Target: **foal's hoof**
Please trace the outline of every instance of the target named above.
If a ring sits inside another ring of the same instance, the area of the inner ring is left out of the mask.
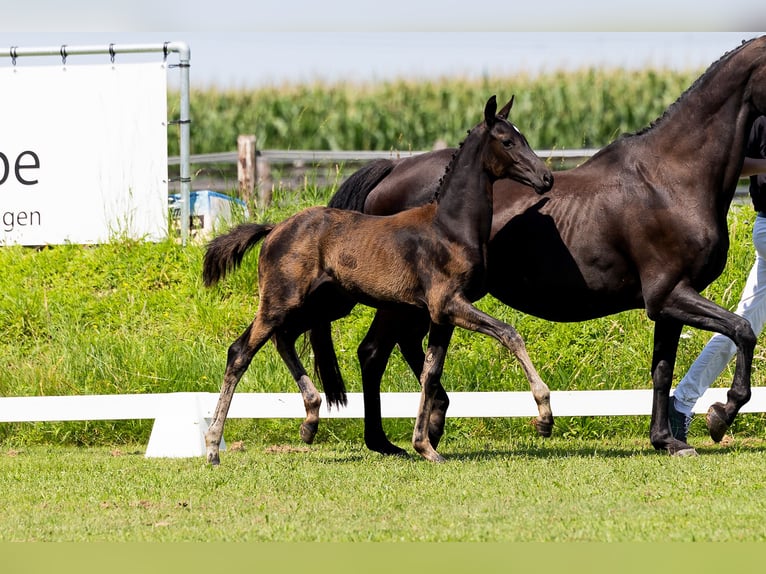
[[[412,444],[415,449],[422,457],[431,462],[438,463],[443,463],[447,460],[429,445],[425,446],[417,444]]]
[[[300,436],[302,441],[307,444],[312,444],[318,430],[318,422],[309,423],[303,422],[300,427]]]
[[[725,413],[724,406],[721,402],[711,405],[706,415],[706,423],[710,436],[713,441],[717,443],[721,441],[729,427],[729,426],[725,421]]]
[[[207,462],[212,465],[216,466],[220,464],[220,460],[219,453],[217,450],[215,452],[209,451],[207,453]]]
[[[539,435],[545,438],[549,438],[552,434],[553,425],[553,421],[547,422],[542,421],[539,419],[534,419],[530,422],[535,428]]]

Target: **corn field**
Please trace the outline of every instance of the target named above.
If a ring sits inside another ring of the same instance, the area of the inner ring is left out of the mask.
[[[635,131],[649,125],[693,83],[703,70],[683,72],[648,70],[635,71],[621,70],[584,69],[576,72],[557,72],[536,76],[485,77],[477,80],[448,78],[424,81],[401,80],[367,84],[335,83],[292,84],[252,90],[193,90],[191,96],[191,153],[200,154],[235,150],[238,134],[256,134],[259,149],[374,150],[426,150],[440,141],[452,146],[460,142],[468,129],[480,121],[484,102],[494,93],[503,101],[515,93],[516,99],[511,115],[536,149],[555,149],[601,147],[623,133]],[[169,94],[169,116],[177,113],[178,95]],[[178,139],[169,136],[169,155],[178,155]]]

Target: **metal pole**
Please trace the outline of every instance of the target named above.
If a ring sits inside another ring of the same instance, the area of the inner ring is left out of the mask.
[[[178,49],[180,73],[180,115],[179,119],[180,133],[180,171],[181,217],[180,227],[182,244],[186,245],[189,236],[191,179],[190,166],[190,84],[190,50],[187,44],[175,43]]]

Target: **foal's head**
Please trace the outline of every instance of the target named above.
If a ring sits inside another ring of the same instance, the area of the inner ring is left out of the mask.
[[[513,104],[514,97],[498,112],[497,103],[494,95],[488,101],[485,107],[485,121],[490,137],[486,164],[491,165],[491,170],[495,178],[510,178],[534,188],[536,192],[541,194],[550,190],[553,184],[553,175],[546,165],[532,150],[523,134],[507,119]]]

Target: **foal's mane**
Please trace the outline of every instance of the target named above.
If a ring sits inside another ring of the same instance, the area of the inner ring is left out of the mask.
[[[740,45],[725,53],[708,67],[705,72],[698,77],[671,105],[666,108],[662,115],[653,121],[647,126],[635,132],[622,135],[619,139],[627,137],[642,135],[659,125],[687,98],[688,94],[696,90],[699,85],[709,76],[717,71],[724,63],[728,61],[749,45],[760,38],[756,37],[749,40],[743,41]]]
[[[453,151],[451,158],[438,182],[437,187],[428,203],[434,203],[438,201],[441,192],[452,169],[456,159],[466,140],[473,130],[478,129],[478,125],[468,131],[465,139],[461,141],[457,148]]]

